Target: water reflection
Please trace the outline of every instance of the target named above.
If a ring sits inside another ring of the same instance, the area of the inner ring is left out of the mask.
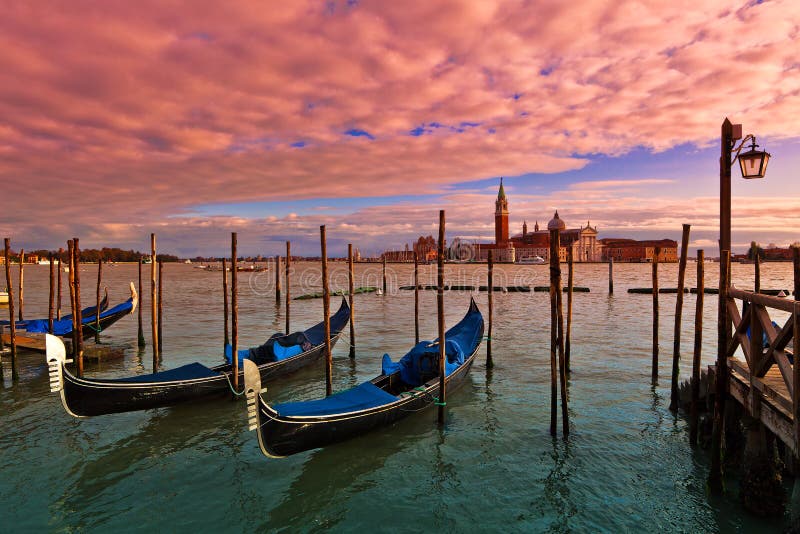
[[[570,519],[578,513],[578,508],[574,498],[571,494],[570,483],[574,468],[570,441],[553,438],[551,442],[551,448],[549,455],[552,465],[543,481],[544,488],[543,493],[545,501],[537,506],[543,516],[552,517],[547,529],[548,532],[570,532]],[[547,458],[543,457],[542,461],[546,464]]]
[[[236,456],[240,449],[240,436],[244,425],[243,418],[236,415],[243,413],[242,403],[223,398],[216,402],[100,417],[89,420],[71,421],[64,435],[72,443],[69,450],[82,456],[82,461],[72,463],[66,475],[67,483],[59,500],[68,510],[81,511],[81,506],[75,510],[76,503],[95,502],[91,512],[67,515],[74,529],[94,528],[113,518],[119,511],[115,507],[96,504],[105,502],[123,503],[126,498],[136,499],[138,495],[125,493],[137,491],[138,481],[143,478],[170,495],[187,488],[170,488],[170,483],[159,481],[160,476],[175,459],[182,456],[209,453],[226,457]],[[113,440],[101,429],[109,427],[115,429]],[[119,430],[123,428],[136,429],[132,433]],[[215,459],[210,465],[216,465],[220,459]],[[59,506],[51,512],[59,513]]]
[[[258,525],[257,531],[274,531],[293,525],[301,529],[313,522],[318,527],[330,528],[339,523],[347,509],[343,506],[353,493],[364,492],[380,483],[370,475],[383,468],[388,460],[414,442],[422,437],[423,429],[401,424],[344,442],[276,462],[292,462],[303,461],[301,474],[293,480],[277,506],[270,511],[267,521]]]

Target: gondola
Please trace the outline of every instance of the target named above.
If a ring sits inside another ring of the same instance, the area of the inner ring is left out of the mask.
[[[48,332],[48,319],[34,319],[19,321],[15,321],[15,328],[19,331],[24,331],[30,333],[44,333]],[[90,321],[95,322],[96,306],[92,306],[83,309],[81,315],[83,322]],[[68,326],[69,330],[66,334],[62,333],[57,333],[57,335],[67,335],[71,334],[72,324],[71,326],[72,314],[62,316],[61,323]],[[108,308],[108,293],[106,288],[104,296],[100,304],[101,313]],[[0,320],[0,326],[9,326],[11,321],[5,320]],[[54,324],[59,322],[54,320]]]
[[[46,337],[49,330],[48,320],[38,319],[23,322],[23,326],[16,333],[16,343],[18,348],[37,353],[46,353]],[[131,282],[131,297],[124,302],[110,309],[107,309],[107,295],[101,302],[101,313],[99,319],[99,329],[102,333],[122,318],[134,312],[138,303],[138,296]],[[95,307],[88,307],[82,313],[82,324],[81,329],[83,340],[94,336],[98,326]],[[59,320],[53,320],[53,335],[69,338],[73,334],[72,315],[68,315]],[[10,334],[5,325],[0,325],[0,330],[6,330],[2,335],[3,343],[10,343]]]
[[[225,363],[211,368],[196,362],[158,373],[115,379],[89,379],[76,377],[67,370],[65,347],[59,338],[47,335],[47,359],[50,375],[51,392],[60,392],[62,403],[67,413],[77,418],[170,406],[181,403],[231,392],[232,363]],[[261,346],[239,351],[240,363],[244,360],[254,363],[249,358],[255,359],[260,364],[254,364],[261,379],[269,380],[311,364],[324,354],[324,324],[322,322],[304,331],[286,336],[277,334]],[[350,318],[350,308],[344,298],[340,308],[330,319],[331,345],[335,344]]]
[[[438,357],[439,346],[437,341],[421,341],[398,362],[392,362],[388,355],[383,355],[382,374],[355,387],[319,400],[286,403],[270,406],[262,398],[261,382],[257,367],[248,361],[244,362],[245,389],[250,430],[256,430],[261,451],[267,456],[278,458],[304,451],[319,448],[363,434],[375,428],[387,425],[435,403],[439,394]],[[462,320],[444,334],[447,353],[446,374],[447,389],[451,390],[461,384],[467,376],[483,337],[484,320],[473,299],[468,311]]]

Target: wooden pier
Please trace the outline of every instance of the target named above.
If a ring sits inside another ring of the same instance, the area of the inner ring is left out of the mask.
[[[800,389],[800,367],[794,366],[792,353],[797,350],[799,332],[794,331],[800,319],[800,302],[743,290],[731,287],[728,293],[726,306],[733,328],[727,347],[728,390],[731,398],[739,403],[747,415],[759,421],[785,444],[796,456],[800,456],[800,418],[798,414],[798,396],[795,389]],[[775,327],[769,313],[775,314],[777,310],[791,314],[782,326]],[[740,347],[744,359],[734,356]],[[787,350],[787,346],[794,339],[793,351]],[[709,371],[715,373],[716,366],[710,366]],[[742,302],[741,309],[737,302]]]

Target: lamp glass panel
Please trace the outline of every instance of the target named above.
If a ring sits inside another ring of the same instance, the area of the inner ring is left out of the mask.
[[[763,153],[759,152],[750,151],[740,155],[739,158],[740,166],[743,178],[757,178],[763,176],[761,173],[761,164]]]

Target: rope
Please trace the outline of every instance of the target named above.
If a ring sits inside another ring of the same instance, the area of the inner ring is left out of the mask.
[[[408,395],[413,398],[420,397],[424,398],[427,397],[426,401],[427,400],[431,401],[433,404],[440,405],[438,397],[434,397],[429,394],[424,387],[419,386],[410,391],[405,391],[400,393],[401,398],[404,395]],[[416,409],[408,409],[400,408],[400,412],[401,411],[408,413],[414,413],[422,410],[428,407],[428,403]]]
[[[233,396],[241,396],[246,395],[244,391],[240,392],[236,392],[232,384],[230,379],[230,375],[226,374],[225,373],[226,380],[229,386],[230,391],[235,395]]]
[[[88,327],[91,330],[96,332],[97,333],[102,333],[102,327],[95,328],[94,323],[84,323],[84,326]]]

